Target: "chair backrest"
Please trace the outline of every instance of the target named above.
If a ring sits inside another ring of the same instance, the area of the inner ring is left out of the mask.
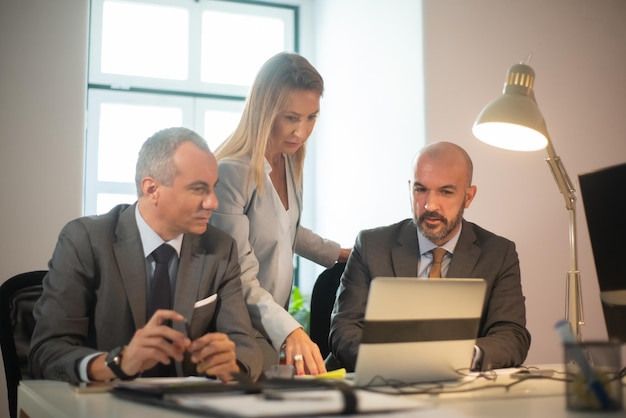
[[[16,417],[17,403],[17,387],[21,379],[30,378],[28,362],[30,341],[35,323],[32,313],[34,305],[42,292],[42,281],[47,271],[39,270],[16,275],[4,282],[0,287],[0,341],[6,378],[9,409],[11,417]]]
[[[330,326],[330,319],[335,301],[336,293],[340,283],[340,279],[345,267],[345,263],[336,263],[334,266],[326,270],[319,275],[314,285],[311,296],[310,309],[310,339],[319,346],[322,355],[325,359],[330,352],[328,341]]]

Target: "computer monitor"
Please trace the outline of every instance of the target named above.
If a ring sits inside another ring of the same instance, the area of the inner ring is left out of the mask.
[[[580,187],[598,279],[605,322],[609,339],[626,343],[626,189],[626,163],[617,165],[578,175]]]

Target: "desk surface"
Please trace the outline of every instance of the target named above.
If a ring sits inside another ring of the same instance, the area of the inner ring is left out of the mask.
[[[422,401],[422,407],[418,409],[394,414],[380,414],[368,415],[369,418],[380,416],[470,418],[468,417],[495,418],[540,417],[547,416],[551,418],[572,417],[580,418],[599,417],[624,417],[624,411],[601,413],[570,411],[566,410],[564,393],[565,383],[560,381],[541,379],[527,379],[507,389],[501,386],[514,381],[508,374],[498,375],[497,385],[491,387],[458,393],[448,393],[436,395],[415,394],[403,395]],[[28,380],[21,382],[18,391],[18,409],[23,417],[37,418],[42,417],[86,417],[93,418],[124,417],[135,418],[148,415],[152,418],[192,417],[197,415],[137,403],[120,399],[108,393],[77,393],[65,382]],[[472,387],[490,385],[486,380],[472,382]]]

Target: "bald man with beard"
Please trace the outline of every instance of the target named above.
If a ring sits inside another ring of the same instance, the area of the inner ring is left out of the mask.
[[[432,262],[432,249],[443,248],[447,251],[441,264],[441,277],[468,278],[483,278],[486,282],[487,290],[474,352],[468,354],[474,371],[520,366],[526,358],[530,345],[531,337],[526,327],[525,298],[522,292],[519,261],[514,243],[463,219],[464,210],[469,208],[476,195],[477,188],[472,183],[473,164],[465,149],[451,142],[437,142],[424,147],[414,158],[411,165],[412,171],[409,186],[413,217],[391,225],[363,231],[359,233],[343,274],[331,321],[330,339],[331,353],[325,362],[329,370],[344,367],[349,371],[354,371],[363,330],[364,315],[371,281],[377,277],[428,277]]]

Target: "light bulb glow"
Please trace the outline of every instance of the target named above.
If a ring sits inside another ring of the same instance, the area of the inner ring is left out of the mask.
[[[519,151],[533,151],[545,148],[548,143],[547,138],[541,133],[535,130],[521,125],[501,122],[485,122],[481,123],[475,123],[472,129],[473,134],[482,141],[490,145],[510,150]]]

